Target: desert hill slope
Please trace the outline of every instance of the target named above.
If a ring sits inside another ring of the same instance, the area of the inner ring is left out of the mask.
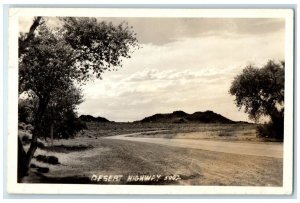
[[[107,119],[102,117],[96,117],[89,115],[82,115],[78,118],[82,121],[89,122],[91,121],[98,122],[111,122]]]
[[[163,123],[187,123],[191,122],[196,123],[235,123],[235,121],[233,121],[223,116],[212,111],[198,112],[192,113],[194,114],[189,114],[183,111],[174,111],[173,113],[161,114],[157,114],[147,117],[143,118],[145,119],[140,120],[140,122]]]

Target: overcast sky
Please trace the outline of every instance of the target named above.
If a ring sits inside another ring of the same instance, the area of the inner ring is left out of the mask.
[[[124,60],[123,67],[116,72],[108,72],[103,74],[103,80],[95,80],[86,84],[83,88],[85,101],[78,108],[79,114],[87,114],[104,117],[114,121],[131,121],[138,120],[156,113],[169,113],[179,109],[189,113],[211,110],[233,120],[239,120],[248,121],[248,116],[237,108],[234,103],[234,97],[228,93],[231,83],[235,76],[240,73],[245,66],[251,63],[263,66],[269,59],[284,60],[284,19],[236,19],[228,18],[218,19],[200,18],[196,19],[164,18],[108,18],[98,20],[107,20],[115,23],[126,21],[133,28],[142,47],[133,54],[131,59]],[[25,32],[32,21],[28,18],[22,18],[20,22],[20,30]]]

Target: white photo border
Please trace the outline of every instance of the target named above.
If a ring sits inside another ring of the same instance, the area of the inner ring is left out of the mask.
[[[8,83],[8,109],[7,168],[7,189],[8,193],[36,194],[169,194],[214,194],[240,194],[244,195],[253,194],[291,194],[293,190],[293,159],[294,111],[293,107],[294,97],[293,93],[294,77],[294,13],[293,9],[139,9],[115,8],[113,9],[103,8],[9,8],[9,39]],[[137,186],[129,185],[106,185],[72,184],[37,184],[17,183],[17,137],[18,121],[17,117],[18,97],[18,21],[19,16],[72,16],[101,17],[201,17],[211,18],[215,17],[222,18],[232,17],[243,18],[285,18],[285,68],[285,114],[284,133],[285,137],[284,144],[283,173],[283,187],[269,187],[227,186],[151,186],[141,185]]]

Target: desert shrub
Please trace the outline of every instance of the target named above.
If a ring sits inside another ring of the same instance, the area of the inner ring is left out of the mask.
[[[284,128],[284,124],[283,120],[284,118],[282,117],[267,124],[259,125],[257,126],[256,133],[258,137],[269,138],[273,138],[277,140],[283,140]]]
[[[27,122],[27,117],[28,119],[30,112],[29,114],[29,110],[28,107],[27,107],[23,105],[19,105],[18,108],[18,118],[19,122]]]
[[[36,155],[36,160],[42,162],[52,164],[54,165],[59,164],[58,158],[54,156],[38,155],[37,157]]]
[[[38,141],[37,143],[37,147],[41,149],[44,149],[45,147],[45,145],[41,142]]]
[[[30,141],[29,136],[28,135],[24,135],[22,138],[22,142],[24,143],[25,141],[25,143]]]
[[[45,149],[44,150],[53,152],[66,153],[74,152],[78,151],[82,151],[90,149],[94,148],[93,147],[92,145],[80,145],[82,144],[73,146],[67,145],[63,145],[49,146],[45,147]]]
[[[278,122],[276,126],[276,124],[272,122],[267,124],[259,125],[258,125],[256,130],[257,134],[258,137],[267,138],[274,138],[278,140],[283,140],[283,120],[282,122]]]
[[[35,164],[30,164],[30,168],[36,169],[39,173],[48,173],[49,172],[49,168],[47,167],[42,167],[38,166]]]
[[[26,97],[28,98],[19,98],[18,103],[18,121],[29,124],[27,123],[32,123],[33,118],[34,114],[34,111],[36,107],[36,102],[37,100],[33,92],[31,91],[29,91],[23,94],[28,96]]]
[[[30,164],[30,168],[37,168],[37,165],[33,164]]]
[[[33,126],[31,124],[27,124],[29,125],[25,126],[25,129],[31,131],[33,130]]]
[[[47,167],[38,167],[37,170],[39,173],[48,173],[49,172],[49,168]]]
[[[18,127],[19,129],[24,130],[26,129],[26,124],[23,122],[19,122]]]
[[[32,110],[29,105],[28,102],[24,101],[25,100],[20,100],[18,106],[18,120],[19,122],[28,123],[30,122],[32,113]]]
[[[28,141],[30,141],[32,137],[32,134],[28,131],[20,129],[18,131],[18,135],[21,140],[25,142]]]
[[[233,134],[229,132],[220,132],[218,135],[218,136],[222,137],[226,137],[234,135]]]

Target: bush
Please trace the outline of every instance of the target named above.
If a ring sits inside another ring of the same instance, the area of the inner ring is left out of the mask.
[[[257,133],[258,137],[267,138],[271,138],[279,140],[283,140],[283,124],[279,123],[276,125],[273,123],[267,123],[269,124],[265,124],[257,126]]]
[[[38,141],[37,143],[37,147],[41,149],[44,149],[45,147],[45,145],[41,142]]]
[[[25,135],[21,138],[23,143],[26,143],[30,141],[31,139],[30,140],[28,135]]]
[[[26,124],[22,122],[19,122],[18,127],[18,128],[22,130],[26,130]]]
[[[29,132],[25,130],[18,130],[18,135],[21,140],[23,143],[24,144],[31,141],[32,137],[32,134]]]
[[[46,137],[50,137],[51,127],[53,124],[53,137],[56,139],[65,139],[74,138],[76,134],[82,130],[87,129],[85,122],[84,122],[79,119],[78,119],[76,114],[73,110],[69,110],[69,111],[63,113],[60,118],[56,118],[53,122],[53,118],[50,115],[50,114],[46,116],[42,122],[43,129],[41,135],[43,135],[46,140]]]
[[[19,99],[18,106],[18,121],[21,122],[27,123],[31,123],[33,119],[34,109],[34,101],[33,101],[30,99]]]
[[[29,125],[25,126],[25,129],[31,131],[34,129],[32,125],[31,124],[27,124]]]
[[[29,108],[26,107],[26,106],[19,104],[18,109],[18,118],[19,122],[28,122],[28,118],[30,115]]]
[[[38,155],[37,157],[36,155],[36,160],[42,162],[50,164],[55,165],[59,164],[59,162],[58,158],[54,156]]]
[[[49,172],[49,168],[47,167],[38,167],[37,170],[39,173],[48,173]]]
[[[56,130],[56,134],[61,138],[67,139],[70,138],[74,138],[74,137],[78,131],[79,132],[82,130],[87,129],[87,128],[86,124],[76,117],[75,113],[73,112],[67,112],[65,116],[64,120],[60,121],[59,125]]]

